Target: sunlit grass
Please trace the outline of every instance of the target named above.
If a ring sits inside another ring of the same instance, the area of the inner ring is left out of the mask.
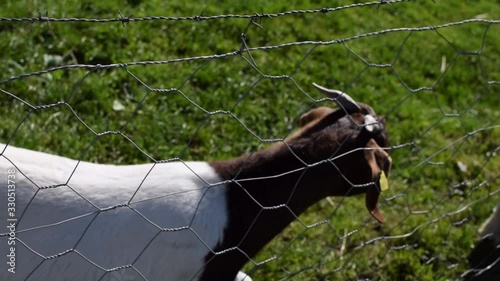
[[[155,160],[179,157],[185,160],[209,160],[227,158],[251,151],[261,144],[260,139],[282,139],[296,127],[298,118],[312,106],[333,104],[313,102],[321,97],[310,84],[315,82],[346,91],[357,100],[372,105],[379,114],[386,116],[394,164],[390,179],[391,189],[383,195],[383,210],[387,223],[380,227],[371,219],[361,198],[332,198],[314,205],[244,268],[256,280],[353,280],[367,278],[374,280],[444,280],[456,278],[467,269],[466,257],[476,238],[476,230],[498,200],[498,195],[487,195],[498,191],[500,164],[497,153],[500,137],[498,84],[488,82],[500,80],[499,24],[471,23],[463,25],[421,32],[400,31],[323,46],[309,44],[259,51],[217,59],[94,70],[84,68],[60,70],[0,84],[0,88],[24,100],[27,104],[0,93],[0,141],[79,159],[98,133],[119,130]],[[145,61],[161,61],[234,52],[242,49],[242,32],[248,47],[271,46],[300,41],[330,41],[391,28],[428,26],[475,18],[498,19],[500,8],[492,1],[413,1],[388,5],[362,7],[327,13],[297,14],[263,19],[252,25],[247,18],[204,21],[174,21],[160,20],[123,23],[53,22],[18,22],[0,21],[1,48],[0,80],[57,66],[75,64],[104,65]],[[346,5],[347,1],[295,1],[283,3],[268,1],[210,1],[185,3],[181,1],[88,1],[57,1],[49,5],[35,1],[9,1],[0,12],[1,17],[32,17],[47,12],[50,17],[116,18],[120,13],[131,17],[270,13]],[[105,135],[98,139],[83,160],[117,164],[142,163],[152,161],[120,135]],[[67,102],[58,106],[34,111],[30,106],[55,104],[61,101]],[[226,114],[212,114],[219,111],[231,111],[238,119]],[[466,171],[458,167],[459,162],[467,166]]]

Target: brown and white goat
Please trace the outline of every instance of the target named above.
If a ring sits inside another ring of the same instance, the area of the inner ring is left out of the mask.
[[[384,149],[388,144],[384,123],[376,115],[371,107],[354,101],[344,93],[315,85],[318,89],[336,101],[340,108],[336,109],[321,107],[304,114],[300,120],[301,128],[287,139],[266,149],[232,159],[212,162],[178,162],[120,166],[89,163],[5,145],[0,157],[0,173],[3,179],[14,173],[16,184],[15,189],[17,222],[14,239],[11,233],[0,233],[0,244],[15,243],[17,262],[16,274],[12,275],[4,266],[0,267],[0,280],[33,280],[225,280],[251,280],[239,271],[245,263],[311,205],[328,196],[349,196],[366,193],[366,206],[376,221],[384,222],[378,207],[379,181],[389,173],[391,159]],[[0,183],[0,202],[8,202],[6,180]],[[6,212],[0,212],[0,220],[7,221]]]

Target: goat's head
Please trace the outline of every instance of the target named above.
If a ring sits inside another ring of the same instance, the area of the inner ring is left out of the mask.
[[[378,222],[382,223],[384,219],[378,207],[378,200],[381,190],[388,188],[387,181],[392,162],[391,158],[385,151],[389,145],[383,117],[377,116],[372,108],[365,104],[355,102],[351,97],[341,91],[329,89],[313,84],[316,88],[334,100],[340,107],[336,110],[326,107],[320,107],[312,110],[301,117],[300,122],[302,128],[296,138],[314,144],[308,153],[312,158],[304,160],[312,162],[326,160],[337,169],[345,184],[335,184],[328,194],[334,196],[348,196],[362,193],[366,193],[366,206],[371,214]]]

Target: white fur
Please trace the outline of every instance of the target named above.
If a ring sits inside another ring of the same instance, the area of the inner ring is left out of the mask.
[[[223,237],[223,231],[227,221],[227,212],[224,195],[226,187],[212,168],[205,162],[181,162],[122,166],[104,165],[76,161],[61,157],[8,146],[0,160],[0,204],[5,207],[7,200],[7,180],[8,170],[16,166],[16,214],[18,218],[23,214],[17,225],[16,255],[17,259],[15,280],[22,280],[35,269],[29,280],[97,280],[106,272],[99,268],[108,269],[130,265],[134,267],[108,272],[102,280],[143,280],[138,271],[148,280],[198,280],[198,274],[206,262],[202,259]],[[5,271],[6,247],[7,237],[0,237],[1,253],[0,280],[10,280],[12,274]],[[0,209],[0,221],[4,224],[7,220],[6,208]],[[43,260],[37,253],[45,257],[62,254],[66,251],[70,251],[56,258]],[[251,280],[247,275],[240,273],[235,280]],[[98,210],[118,205],[124,206],[104,211]],[[42,187],[64,184],[55,188]],[[0,233],[8,232],[3,226]],[[160,227],[170,230],[160,232]],[[5,147],[0,143],[0,152]]]
[[[240,271],[239,273],[238,271],[237,277],[236,275],[235,281],[252,281],[252,279],[246,274]]]
[[[500,204],[498,204],[493,210],[493,212],[491,216],[482,224],[478,233],[482,236],[484,236],[488,234],[492,234],[496,242],[496,243],[500,243]]]

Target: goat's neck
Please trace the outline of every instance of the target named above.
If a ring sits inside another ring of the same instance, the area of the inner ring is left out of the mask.
[[[303,148],[290,150],[289,146],[279,143],[265,150],[236,158],[212,163],[217,173],[227,180],[233,180],[229,187],[228,196],[229,222],[225,232],[225,236],[219,250],[237,246],[249,256],[252,257],[274,237],[312,204],[327,196],[332,187],[328,187],[338,180],[334,168],[330,163],[326,163],[309,167],[299,159],[312,149]],[[324,175],[328,175],[329,179],[323,179]]]

